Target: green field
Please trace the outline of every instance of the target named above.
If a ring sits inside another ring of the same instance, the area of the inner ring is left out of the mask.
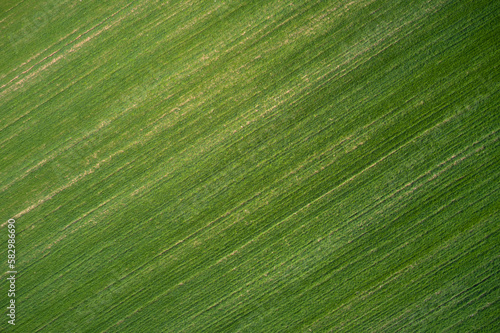
[[[1,237],[0,332],[43,332],[500,332],[500,2],[477,0],[192,1],[2,0],[0,6],[0,233]],[[16,326],[8,324],[7,220],[16,219]]]

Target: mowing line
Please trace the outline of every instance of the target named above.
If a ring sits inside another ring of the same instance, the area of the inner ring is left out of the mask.
[[[27,73],[37,65],[56,54],[66,46],[75,42],[83,36],[87,34],[95,29],[131,5],[131,2],[114,13],[107,17],[103,20],[79,35],[74,39],[59,49],[55,51],[51,54],[42,59],[7,83],[3,85],[0,89],[4,88],[8,84],[22,75]],[[24,81],[28,80],[35,76],[49,67],[58,60],[66,56],[64,55],[59,55],[56,59],[43,66],[34,72],[27,76],[1,92],[0,93],[0,98],[8,92],[11,92],[17,90],[15,87],[20,85],[24,83]],[[123,17],[115,22],[109,26],[105,27],[93,36],[88,38],[76,45],[71,49],[67,52],[71,53],[75,51],[85,43],[94,37],[106,30],[111,26],[118,23],[131,13]]]

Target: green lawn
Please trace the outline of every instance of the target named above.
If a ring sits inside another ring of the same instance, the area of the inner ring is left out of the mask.
[[[500,99],[499,2],[476,0],[243,1],[5,0],[0,5],[0,230],[2,242],[1,331],[27,332],[500,332]],[[8,324],[7,219],[16,218],[16,326]]]

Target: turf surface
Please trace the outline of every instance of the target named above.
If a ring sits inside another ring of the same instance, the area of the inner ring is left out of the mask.
[[[9,325],[5,314],[0,322],[1,330],[24,332],[491,332],[500,331],[500,250],[500,170],[499,53],[500,1],[476,1],[183,1],[19,1],[3,0],[0,5],[0,202],[2,254],[7,259],[7,220],[15,217],[17,259],[16,326]],[[1,307],[7,307],[7,263],[2,271]]]

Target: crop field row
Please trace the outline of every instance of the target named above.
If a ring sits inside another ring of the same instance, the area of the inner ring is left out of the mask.
[[[498,38],[500,3],[492,1],[413,0],[305,1],[167,1],[7,0],[0,3],[0,232],[6,234],[8,218],[15,218],[17,259],[16,326],[9,325],[4,314],[0,324],[1,330],[27,332],[448,332],[495,331],[499,330],[500,212],[500,115]],[[2,270],[1,295],[7,290],[7,268]],[[5,309],[10,301],[2,295],[1,306]]]

